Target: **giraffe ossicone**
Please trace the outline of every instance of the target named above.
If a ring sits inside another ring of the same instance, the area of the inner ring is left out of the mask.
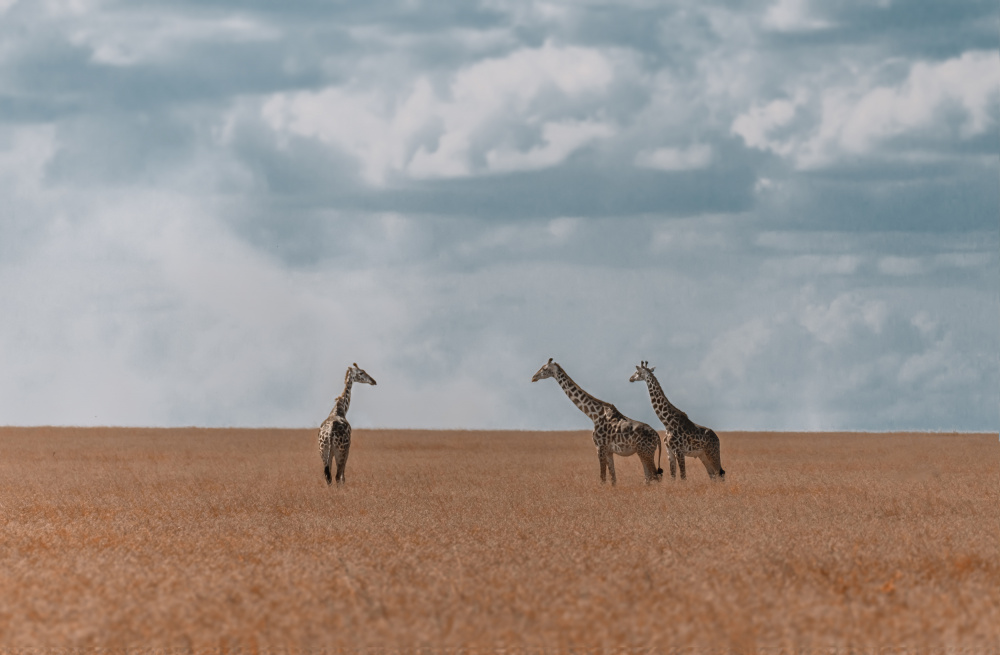
[[[666,430],[664,445],[667,450],[671,477],[676,478],[676,468],[679,468],[681,479],[686,479],[685,457],[698,457],[703,463],[710,478],[717,478],[724,480],[725,472],[721,467],[720,440],[713,430],[696,424],[682,411],[673,405],[667,398],[653,372],[656,367],[648,367],[648,361],[642,361],[630,378],[630,382],[644,381],[647,385],[653,409],[663,424]]]
[[[606,472],[610,470],[612,485],[617,483],[613,455],[628,456],[637,454],[642,463],[646,482],[659,481],[663,470],[656,465],[655,457],[660,448],[660,436],[652,427],[624,416],[614,405],[598,399],[586,392],[569,377],[558,363],[550,359],[531,378],[532,383],[547,378],[554,378],[569,398],[594,423],[593,438],[599,461],[601,482],[606,482]]]
[[[324,474],[327,484],[332,484],[331,464],[336,460],[336,480],[339,486],[345,482],[345,470],[351,442],[351,428],[346,416],[350,404],[352,385],[356,382],[376,386],[376,381],[355,362],[346,370],[344,391],[335,401],[334,406],[328,417],[319,428],[318,439],[321,458],[324,464]]]

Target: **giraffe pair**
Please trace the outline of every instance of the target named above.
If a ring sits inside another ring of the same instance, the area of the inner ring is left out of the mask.
[[[547,378],[554,378],[572,402],[594,422],[593,440],[598,454],[602,482],[606,481],[606,470],[610,470],[612,483],[616,483],[613,455],[628,456],[637,453],[644,468],[645,481],[649,483],[661,478],[663,470],[654,464],[653,456],[660,448],[660,436],[651,426],[624,416],[614,405],[597,399],[585,391],[568,376],[559,364],[550,359],[532,376],[532,382]],[[725,473],[721,466],[718,436],[711,430],[695,424],[682,412],[668,401],[647,362],[641,362],[629,382],[646,381],[654,409],[666,428],[666,448],[672,477],[676,477],[676,469],[679,468],[682,479],[686,479],[685,456],[700,457],[710,476],[724,478]]]

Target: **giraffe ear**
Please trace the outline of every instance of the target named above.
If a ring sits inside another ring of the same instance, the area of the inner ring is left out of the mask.
[[[548,360],[548,364],[551,364],[553,362],[553,358],[550,357]]]
[[[649,370],[650,372],[654,372],[655,371],[655,367],[650,367]]]

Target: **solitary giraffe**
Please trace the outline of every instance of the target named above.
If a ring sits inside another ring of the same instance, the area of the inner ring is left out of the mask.
[[[548,362],[537,371],[532,378],[532,382],[547,378],[555,378],[570,400],[594,422],[593,438],[599,460],[601,481],[606,482],[606,471],[610,470],[612,486],[617,483],[613,455],[626,456],[638,454],[643,466],[646,483],[659,480],[663,471],[655,465],[654,457],[661,446],[659,435],[652,427],[624,416],[611,404],[595,398],[578,386],[553,359],[549,358]]]
[[[664,443],[667,450],[671,477],[676,478],[675,463],[679,467],[681,480],[686,479],[685,456],[698,457],[703,463],[710,477],[724,479],[725,473],[721,466],[720,447],[719,438],[713,430],[696,424],[690,420],[686,414],[670,403],[653,373],[655,367],[648,367],[648,361],[642,361],[630,378],[630,382],[646,381],[654,410],[666,429]]]
[[[328,485],[332,483],[331,468],[332,459],[335,459],[337,465],[336,478],[338,485],[345,483],[345,470],[351,442],[351,427],[346,418],[350,403],[352,383],[359,382],[375,386],[377,382],[355,363],[345,371],[345,388],[342,394],[336,399],[335,404],[328,417],[319,428],[318,438],[320,452],[324,465],[324,474]]]

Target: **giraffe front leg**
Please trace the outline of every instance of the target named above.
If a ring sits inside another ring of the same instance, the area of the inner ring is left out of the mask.
[[[599,459],[600,471],[600,477],[602,484],[606,482],[606,472],[607,466],[604,452],[602,448],[598,447],[597,450],[597,454]]]
[[[606,450],[606,454],[607,466],[609,470],[611,478],[611,482],[612,486],[616,485],[616,475],[614,463],[613,458],[613,453],[610,448]]]
[[[686,476],[685,455],[679,451],[677,454],[677,461],[681,480],[685,480]]]
[[[670,473],[672,479],[676,479],[676,461],[677,457],[674,448],[668,448],[668,458]]]

